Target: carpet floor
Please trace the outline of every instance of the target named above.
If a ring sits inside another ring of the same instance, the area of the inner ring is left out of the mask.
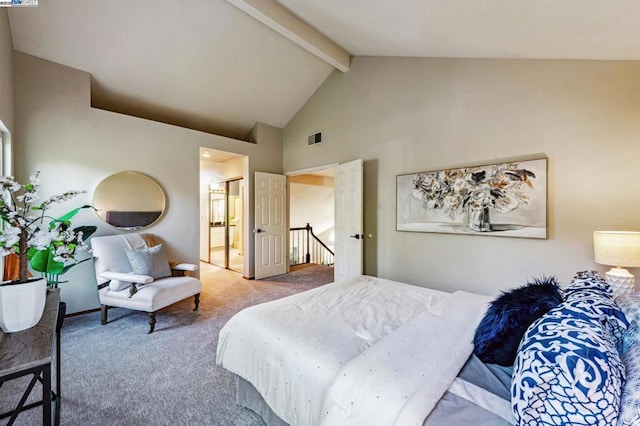
[[[304,267],[268,280],[247,280],[231,271],[204,265],[201,272],[203,287],[199,311],[193,311],[193,297],[159,311],[155,332],[148,335],[148,314],[124,309],[109,309],[109,324],[101,326],[99,312],[66,318],[62,329],[61,356],[62,397],[61,425],[127,425],[264,425],[259,415],[235,404],[235,376],[215,364],[219,330],[233,314],[246,307],[293,294],[333,281],[332,268],[318,266]],[[14,407],[28,382],[17,378],[0,388],[0,410],[4,412]],[[15,425],[42,425],[42,408],[38,407],[22,413],[17,418]],[[39,382],[31,394],[42,395]],[[6,424],[8,419],[2,419],[0,425]]]

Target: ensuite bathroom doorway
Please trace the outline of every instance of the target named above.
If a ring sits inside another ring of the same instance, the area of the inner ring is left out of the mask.
[[[201,149],[200,168],[201,193],[200,212],[200,258],[203,262],[244,274],[244,264],[245,208],[245,179],[243,179],[246,156],[207,149]]]
[[[210,210],[211,214],[210,223],[210,263],[220,267],[242,273],[244,261],[241,236],[243,235],[244,229],[242,218],[243,212],[242,193],[244,189],[244,179],[236,179],[220,183],[220,188],[210,189]]]

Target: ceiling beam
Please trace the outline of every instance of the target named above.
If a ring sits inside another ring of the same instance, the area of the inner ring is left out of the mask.
[[[350,53],[326,37],[317,30],[296,16],[274,0],[226,0],[230,3],[303,48],[343,72],[349,71],[350,62]]]

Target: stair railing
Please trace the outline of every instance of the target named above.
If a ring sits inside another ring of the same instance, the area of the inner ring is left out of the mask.
[[[334,252],[325,245],[313,232],[313,229],[308,222],[305,227],[290,228],[290,266],[301,264],[312,263],[323,265],[334,265]]]

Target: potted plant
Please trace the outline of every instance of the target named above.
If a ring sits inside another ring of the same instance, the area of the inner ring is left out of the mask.
[[[3,225],[0,235],[0,257],[12,253],[16,254],[19,260],[18,279],[11,281],[0,283],[0,328],[6,332],[14,332],[29,328],[37,324],[43,313],[46,296],[47,285],[57,286],[58,276],[79,262],[72,263],[78,251],[86,248],[84,241],[97,229],[92,226],[86,226],[71,228],[71,219],[82,209],[92,207],[87,204],[77,208],[58,218],[49,217],[46,212],[51,205],[71,199],[85,191],[69,191],[57,196],[53,196],[37,205],[40,171],[34,175],[30,176],[29,183],[22,185],[12,177],[0,177],[0,215]],[[42,273],[44,277],[30,278],[28,272],[29,261],[33,270]]]

